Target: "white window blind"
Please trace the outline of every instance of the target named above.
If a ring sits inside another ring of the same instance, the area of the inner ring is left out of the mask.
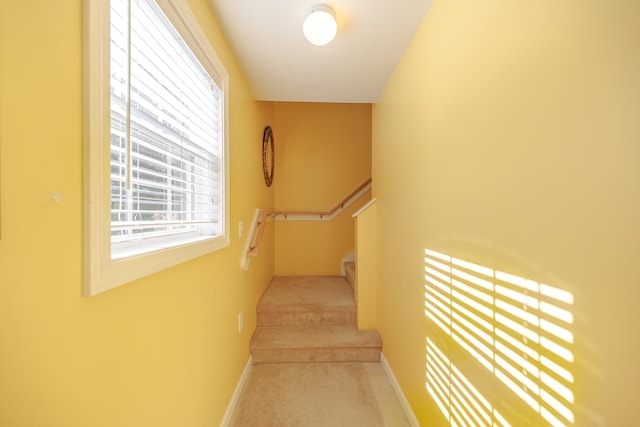
[[[184,0],[83,0],[84,132],[84,295],[91,296],[229,246],[229,149],[228,125],[229,76],[206,34]]]
[[[574,424],[573,332],[572,293],[562,289],[426,249],[425,254],[425,314],[450,340],[486,369],[511,392],[511,398],[524,402],[540,420],[533,425],[565,427]],[[471,384],[460,386],[467,380],[427,336],[427,390],[453,425],[503,426],[510,422],[485,401]],[[461,387],[473,391],[469,393],[460,392]],[[510,398],[505,395],[502,400],[509,402]],[[471,423],[468,417],[478,418]]]
[[[222,232],[223,194],[222,175],[223,137],[222,133],[223,99],[220,87],[208,73],[158,6],[153,0],[111,0],[110,20],[110,160],[111,258],[117,259],[217,236]]]

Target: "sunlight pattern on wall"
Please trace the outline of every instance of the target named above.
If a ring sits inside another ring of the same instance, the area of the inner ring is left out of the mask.
[[[510,425],[504,418],[449,360],[444,354],[431,340],[427,338],[427,389],[430,394],[440,409],[447,418],[452,426],[510,427]]]
[[[566,426],[574,422],[573,405],[574,401],[572,365],[574,360],[571,348],[574,337],[571,331],[573,295],[561,289],[449,256],[441,253],[425,249],[425,315],[484,367],[491,372],[518,397],[553,426]],[[436,383],[443,390],[453,390],[453,384],[444,385],[446,358],[439,357],[431,340],[427,344],[427,389],[453,425],[477,425],[476,423],[460,421],[456,424],[449,414],[452,402],[447,405],[442,393],[436,398]],[[462,375],[451,367],[452,381]],[[494,420],[485,426],[502,425]],[[442,375],[435,376],[439,365]]]

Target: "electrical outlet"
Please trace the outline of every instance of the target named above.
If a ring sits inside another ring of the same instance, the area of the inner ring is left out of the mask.
[[[244,312],[245,311],[241,310],[238,316],[238,331],[241,333],[244,327]]]
[[[244,221],[240,220],[239,223],[239,236],[240,238],[243,237],[244,231]]]

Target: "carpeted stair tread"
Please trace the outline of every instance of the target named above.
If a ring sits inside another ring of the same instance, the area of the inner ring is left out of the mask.
[[[328,308],[340,310],[347,310],[353,307],[354,303],[353,291],[343,276],[279,276],[274,278],[272,282],[260,301],[258,311],[280,311],[284,307],[290,310],[304,311],[312,307]]]

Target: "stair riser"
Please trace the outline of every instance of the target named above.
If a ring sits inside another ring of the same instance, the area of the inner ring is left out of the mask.
[[[355,291],[355,284],[356,280],[355,275],[355,263],[352,263],[349,262],[345,263],[345,275],[346,279],[349,283],[352,289]]]
[[[252,350],[253,364],[280,363],[340,362],[380,362],[380,356],[381,348],[343,348],[341,349],[332,348],[328,349],[276,349]]]
[[[304,312],[299,311],[295,312],[257,312],[257,322],[258,326],[277,326],[300,325],[353,325],[356,321],[355,311],[327,312]]]

